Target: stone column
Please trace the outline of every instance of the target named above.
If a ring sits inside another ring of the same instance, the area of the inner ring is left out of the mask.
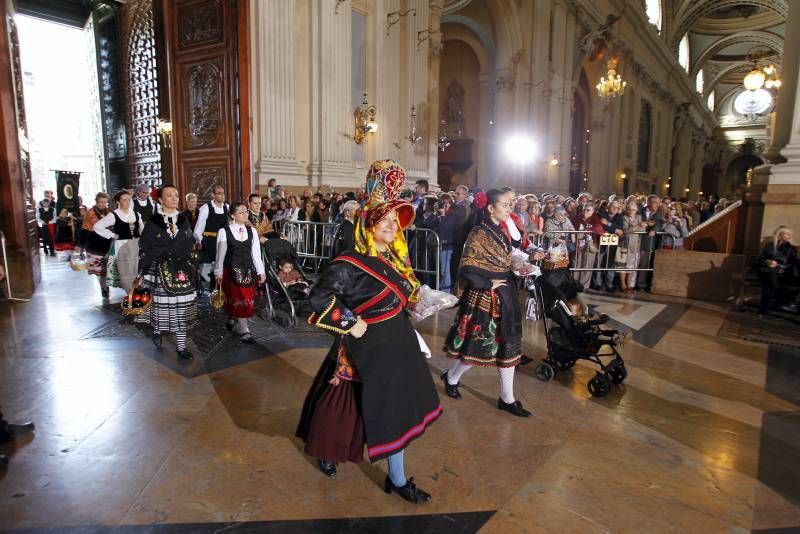
[[[781,163],[787,160],[781,153],[781,149],[786,146],[792,134],[792,118],[797,99],[798,83],[798,71],[796,67],[800,62],[800,2],[789,2],[789,12],[786,24],[781,73],[782,85],[773,118],[770,145],[763,155],[772,163]]]
[[[431,32],[429,39],[423,46],[428,58],[425,79],[425,86],[427,90],[426,98],[428,105],[426,120],[424,124],[427,137],[424,141],[427,147],[426,165],[429,182],[431,186],[438,186],[438,142],[440,107],[440,102],[439,98],[440,86],[439,74],[440,70],[440,57],[442,46],[440,28],[442,5],[431,3],[428,26]]]
[[[417,32],[429,29],[430,20],[428,0],[411,0],[407,6],[416,10],[416,16],[405,17],[405,29],[402,47],[405,57],[406,73],[403,85],[406,91],[404,112],[401,116],[402,137],[407,136],[409,131],[411,106],[415,107],[417,115],[417,133],[423,138],[413,145],[406,139],[402,140],[403,156],[401,163],[407,170],[408,181],[412,182],[418,179],[429,179],[428,155],[438,128],[433,132],[429,127],[429,119],[431,115],[431,107],[428,98],[428,42],[424,42],[421,46],[417,46]],[[438,87],[435,102],[438,109]]]
[[[295,91],[295,62],[292,54],[294,39],[296,8],[283,0],[265,0],[251,3],[253,11],[253,39],[256,45],[252,47],[254,68],[254,105],[255,125],[254,140],[256,167],[259,176],[258,183],[265,183],[270,178],[277,178],[280,184],[303,185],[307,183],[306,171],[298,159],[296,142]]]
[[[346,185],[359,185],[361,180],[355,176],[352,158],[352,131],[351,80],[351,6],[349,0],[345,0],[336,10],[334,4],[325,2],[312,2],[311,11],[312,42],[311,77],[312,96],[311,125],[311,162],[308,169],[313,185],[318,186],[324,183],[336,183]]]

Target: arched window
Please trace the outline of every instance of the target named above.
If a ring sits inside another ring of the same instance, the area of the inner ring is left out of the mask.
[[[712,90],[707,99],[707,106],[709,110],[713,112],[715,107],[715,92],[716,91]]]
[[[662,14],[661,11],[661,0],[646,0],[646,14],[651,24],[655,25],[659,32],[661,31]]]
[[[765,114],[771,108],[773,101],[773,97],[769,91],[763,89],[759,89],[754,91],[744,90],[739,93],[736,97],[733,104],[734,110],[739,114],[745,116],[752,116]]]
[[[689,42],[688,33],[681,39],[679,46],[678,55],[678,61],[680,65],[684,68],[687,73],[689,72],[690,54]]]
[[[702,69],[697,72],[695,83],[696,85],[696,91],[701,94],[703,94],[704,86],[704,73]]]

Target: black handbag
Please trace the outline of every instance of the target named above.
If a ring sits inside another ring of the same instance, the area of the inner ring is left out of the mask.
[[[181,296],[188,295],[196,291],[197,271],[196,265],[188,258],[171,258],[171,257],[159,263],[158,268],[165,292],[171,296]]]

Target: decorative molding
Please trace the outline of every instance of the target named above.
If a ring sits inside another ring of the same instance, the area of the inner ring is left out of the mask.
[[[198,199],[206,199],[212,197],[213,187],[218,184],[227,188],[226,171],[222,164],[217,166],[193,167],[189,169],[189,184],[191,184],[192,192],[198,195]]]
[[[179,22],[179,45],[183,49],[214,43],[223,42],[223,12],[221,0],[207,0],[207,1],[187,6],[183,4],[179,5],[177,18]]]
[[[219,137],[221,128],[221,88],[222,74],[218,66],[212,63],[206,63],[192,66],[188,71],[186,77],[185,105],[184,116],[188,118],[188,132],[191,145],[195,147],[214,145]]]

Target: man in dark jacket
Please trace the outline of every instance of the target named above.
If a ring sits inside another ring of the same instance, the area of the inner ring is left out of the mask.
[[[457,283],[458,270],[463,249],[465,243],[468,235],[473,225],[472,209],[469,199],[469,189],[464,185],[458,185],[455,190],[455,195],[454,204],[451,209],[453,220],[453,252],[451,262],[451,278],[454,288]]]
[[[644,269],[652,268],[655,254],[655,250],[660,246],[660,237],[656,233],[664,231],[665,221],[663,217],[658,212],[662,200],[656,195],[648,195],[647,202],[640,212],[642,220],[647,224],[648,233],[642,237],[641,242],[639,268]],[[639,271],[636,284],[639,290],[649,291],[652,281],[652,272],[644,271]]]
[[[599,213],[601,225],[607,234],[615,234],[620,237],[624,234],[622,228],[623,222],[619,204],[615,199],[608,203],[605,210]],[[600,246],[598,253],[597,267],[602,268],[606,268],[613,269],[617,246]],[[597,289],[603,289],[610,292],[614,291],[614,281],[615,271],[610,270],[606,271],[596,271],[594,278],[594,284]]]

